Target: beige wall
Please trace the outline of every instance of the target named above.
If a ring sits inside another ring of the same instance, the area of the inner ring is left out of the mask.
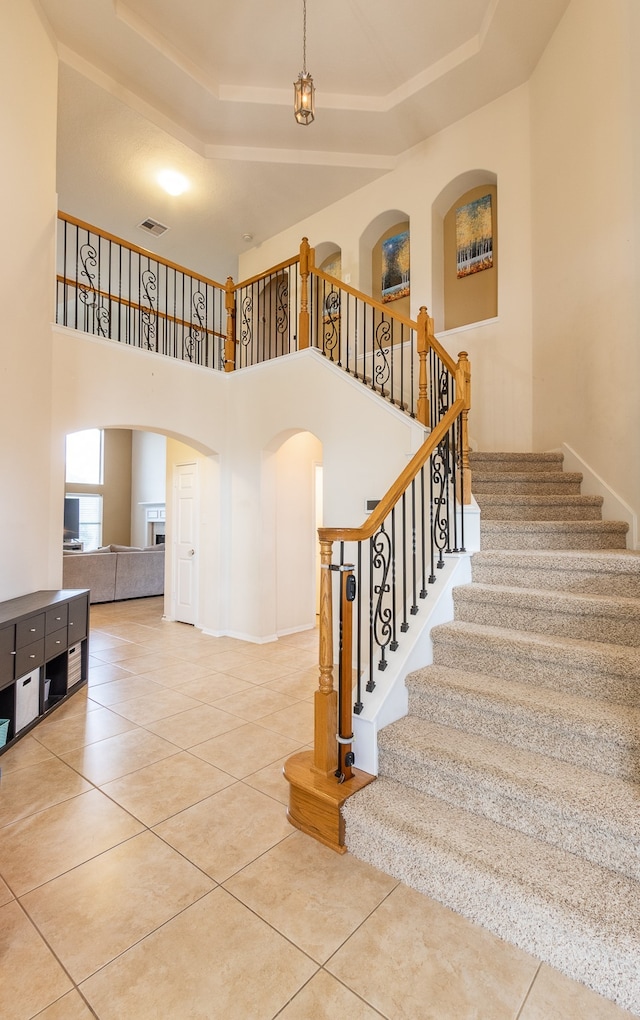
[[[544,450],[566,443],[637,512],[640,508],[640,322],[638,311],[638,176],[634,177],[634,129],[636,144],[640,109],[638,82],[632,87],[632,69],[638,62],[638,0],[573,0],[531,79],[534,327],[533,385],[534,447]]]
[[[64,444],[61,436],[52,447],[50,433],[51,396],[50,391],[51,351],[50,322],[52,317],[56,204],[55,188],[57,61],[55,50],[30,0],[3,0],[0,9],[0,131],[1,142],[0,179],[2,242],[0,249],[0,436],[0,472],[3,494],[0,504],[0,600],[57,585],[61,575],[60,550],[63,525],[63,482]],[[52,493],[51,461],[56,461],[56,488]]]
[[[443,266],[445,331],[493,317],[498,314],[497,302],[498,284],[497,188],[493,185],[483,184],[460,195],[449,209],[443,221]],[[493,265],[489,268],[459,279],[457,275],[456,210],[461,206],[488,195],[492,195]]]

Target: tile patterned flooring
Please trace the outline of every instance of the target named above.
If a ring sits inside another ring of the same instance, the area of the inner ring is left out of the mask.
[[[311,742],[317,635],[308,631],[262,647],[228,638],[208,638],[190,626],[162,621],[162,598],[92,607],[89,684],[0,758],[0,1016],[5,1020],[147,1020],[271,1020],[329,1020],[343,1014],[353,1020],[575,1020],[616,1020],[629,1014],[429,899],[347,855],[338,856],[290,827],[286,819],[287,788],[281,773],[284,759]]]

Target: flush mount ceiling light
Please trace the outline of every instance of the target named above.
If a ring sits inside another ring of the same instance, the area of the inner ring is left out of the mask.
[[[184,175],[176,171],[167,169],[159,172],[157,176],[157,180],[161,187],[169,194],[173,196],[177,196],[184,193],[189,187],[189,182]]]
[[[309,125],[314,119],[314,111],[315,89],[311,74],[306,71],[306,0],[303,0],[303,68],[294,84],[294,115],[298,124]]]

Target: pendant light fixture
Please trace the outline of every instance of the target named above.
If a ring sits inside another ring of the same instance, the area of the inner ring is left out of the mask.
[[[294,84],[294,113],[297,123],[304,125],[310,124],[314,119],[315,89],[312,76],[306,69],[306,0],[303,0],[303,68]]]

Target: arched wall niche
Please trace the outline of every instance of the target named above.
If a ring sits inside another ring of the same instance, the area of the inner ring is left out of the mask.
[[[432,299],[431,313],[434,317],[436,333],[449,328],[444,324],[447,320],[445,301],[445,277],[445,220],[451,212],[469,193],[486,186],[493,195],[497,195],[497,174],[487,169],[477,168],[466,171],[452,179],[440,192],[433,201],[431,211],[432,275],[431,287]],[[494,270],[485,270],[484,275],[493,272],[493,278],[497,282],[497,202],[493,200],[494,234]],[[497,314],[497,284],[496,287],[496,311],[492,314]],[[471,278],[467,278],[459,283],[468,283]],[[467,321],[477,321],[474,317]],[[453,272],[455,276],[455,262]],[[482,318],[489,317],[482,314]]]
[[[315,263],[316,267],[340,279],[342,276],[342,255],[341,248],[333,242],[322,242],[315,246]]]
[[[408,230],[410,218],[408,212],[398,209],[389,209],[377,215],[362,232],[359,243],[359,289],[364,293],[379,298],[380,292],[380,276],[374,281],[374,253],[377,248],[381,251],[382,241],[395,233],[395,227],[401,229],[403,224]],[[394,303],[394,310],[402,314],[408,314],[408,298],[406,312],[402,309],[405,299]]]

